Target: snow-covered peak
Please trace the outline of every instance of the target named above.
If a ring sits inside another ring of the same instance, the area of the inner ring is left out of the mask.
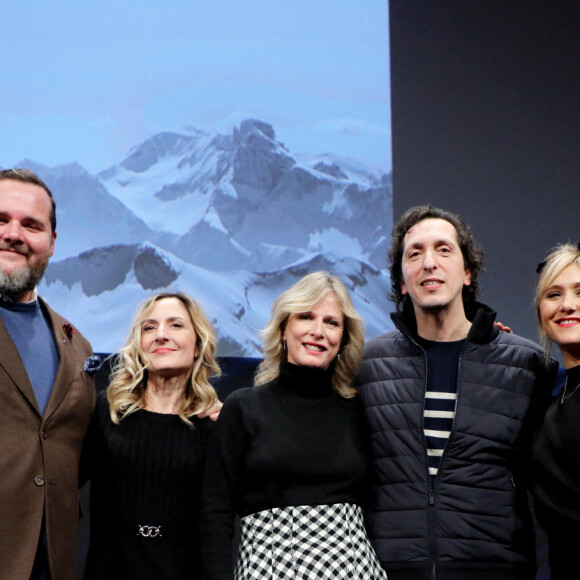
[[[234,130],[234,134],[240,140],[246,139],[250,134],[260,134],[272,141],[276,141],[275,130],[271,125],[265,122],[255,119],[247,119],[242,121],[238,131]]]
[[[190,130],[186,133],[162,132],[136,146],[124,160],[95,176],[75,163],[50,168],[27,162],[49,185],[57,202],[58,236],[55,253],[39,292],[59,311],[72,320],[88,336],[97,352],[119,349],[137,303],[153,292],[178,288],[197,296],[219,331],[221,355],[259,356],[259,339],[255,329],[264,327],[273,299],[307,272],[323,269],[338,274],[348,286],[356,306],[367,322],[367,337],[391,328],[384,296],[390,283],[384,266],[392,220],[392,177],[357,161],[341,159],[329,154],[302,158],[281,145],[271,124],[250,118],[226,134]]]
[[[140,173],[144,172],[167,156],[179,157],[185,155],[193,149],[195,145],[205,134],[199,134],[193,137],[169,132],[164,132],[155,135],[132,150],[131,154],[119,165],[129,171]]]

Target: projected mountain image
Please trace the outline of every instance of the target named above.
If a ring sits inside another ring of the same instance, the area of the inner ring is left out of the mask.
[[[81,328],[98,352],[113,352],[123,345],[135,306],[150,293],[169,289],[187,291],[199,300],[218,331],[220,356],[261,356],[258,330],[265,325],[274,298],[307,272],[323,269],[338,274],[350,289],[356,307],[366,320],[368,338],[391,328],[385,295],[390,286],[385,261],[392,222],[392,175],[365,166],[362,162],[336,158],[328,154],[306,159],[293,154],[277,140],[273,126],[257,120],[246,120],[229,135],[191,131],[185,134],[159,133],[135,148],[126,159],[94,176],[75,163],[50,169],[28,160],[20,164],[36,171],[51,188],[57,201],[58,231],[55,254],[39,291],[51,305]]]

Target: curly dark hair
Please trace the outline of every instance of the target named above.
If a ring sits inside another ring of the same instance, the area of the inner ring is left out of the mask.
[[[411,299],[407,295],[403,295],[401,288],[403,283],[402,266],[404,239],[409,229],[418,223],[426,219],[442,219],[453,225],[456,231],[458,241],[464,260],[465,268],[471,272],[471,285],[463,287],[463,298],[464,304],[475,300],[479,292],[478,275],[483,269],[483,252],[479,245],[475,242],[467,224],[460,216],[449,211],[430,205],[414,206],[406,211],[393,229],[391,246],[388,256],[388,261],[390,265],[391,285],[390,299],[397,304],[397,310],[402,310],[406,301]]]

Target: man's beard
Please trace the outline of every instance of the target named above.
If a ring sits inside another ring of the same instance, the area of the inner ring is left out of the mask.
[[[26,292],[32,291],[38,284],[41,280],[48,265],[48,258],[46,260],[33,266],[25,264],[16,270],[6,273],[0,269],[0,293],[9,297]]]

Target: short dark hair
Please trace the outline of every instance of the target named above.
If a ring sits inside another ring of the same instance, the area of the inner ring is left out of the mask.
[[[403,294],[401,287],[403,283],[402,266],[404,239],[409,229],[418,223],[426,219],[442,219],[453,225],[456,231],[459,245],[463,256],[465,268],[469,270],[471,275],[471,284],[463,287],[463,298],[464,304],[475,300],[479,292],[478,275],[483,269],[483,252],[479,245],[475,242],[467,224],[459,215],[432,205],[414,206],[406,211],[393,229],[391,246],[388,256],[388,261],[390,265],[391,285],[390,299],[396,303],[398,311],[402,309],[408,296]]]
[[[53,234],[56,230],[56,204],[52,193],[44,181],[37,176],[33,171],[21,168],[16,168],[12,169],[8,169],[0,170],[0,181],[5,180],[12,180],[36,185],[44,189],[50,198],[51,206],[50,221],[52,232]]]

